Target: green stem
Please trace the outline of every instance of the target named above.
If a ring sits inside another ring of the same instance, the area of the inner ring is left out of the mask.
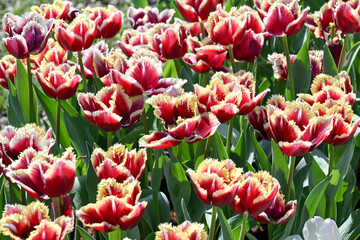
[[[326,176],[330,176],[332,171],[338,160],[338,148],[331,144],[328,144],[328,154],[329,162],[328,175]],[[325,216],[325,217],[330,218],[331,218],[331,212],[333,199],[328,199],[327,197],[326,201]]]
[[[345,34],[345,37],[341,52],[340,58],[338,64],[338,72],[340,72],[342,67],[342,63],[343,63],[346,51],[346,47],[348,42],[349,34]]]
[[[207,73],[202,73],[201,75],[201,79],[199,85],[205,87],[207,84]]]
[[[25,205],[27,205],[26,192],[22,187],[21,189],[21,195],[22,199],[20,200],[22,200],[22,204]]]
[[[109,149],[111,147],[112,143],[112,135],[113,133],[109,131],[107,134],[107,148]]]
[[[155,226],[157,227],[160,223],[160,213],[159,206],[158,191],[160,190],[156,189],[156,192],[154,188],[152,192],[153,202],[153,212],[155,217],[154,221],[155,219]]]
[[[236,73],[237,71],[236,65],[235,63],[234,56],[233,52],[232,47],[230,44],[229,47],[228,51],[230,56],[232,68],[233,69],[233,73]]]
[[[57,104],[56,121],[56,130],[55,134],[56,138],[56,143],[58,151],[58,154],[60,154],[60,121],[61,105],[61,100],[57,98]]]
[[[182,163],[182,158],[181,160],[182,156],[182,144],[180,143],[177,148],[177,158],[180,163]]]
[[[177,76],[180,77],[181,67],[179,60],[180,59],[173,59],[176,69],[177,73]]]
[[[268,235],[268,240],[272,240],[273,234],[273,225],[271,222],[267,225]]]
[[[61,216],[60,200],[60,196],[59,198],[54,198],[55,207],[54,211],[55,209],[55,216],[56,214],[55,218],[57,218]]]
[[[87,92],[88,90],[87,86],[85,73],[82,57],[81,51],[78,51],[78,59],[80,67],[82,79],[83,84],[84,88],[83,87],[84,92]]]
[[[248,217],[248,213],[246,211],[243,216],[243,220],[241,228],[240,236],[239,238],[240,240],[244,240],[245,238],[246,226]]]
[[[282,42],[286,58],[287,64],[288,74],[286,88],[287,90],[285,94],[286,98],[290,101],[295,100],[295,89],[293,77],[291,60],[290,59],[290,53],[287,38],[288,37],[284,36],[282,37],[281,38]]]
[[[218,207],[214,206],[212,208],[212,216],[210,230],[208,238],[208,240],[213,240],[215,236],[213,235],[215,235],[216,219],[216,214],[217,208]]]
[[[148,122],[145,107],[142,113],[142,117],[144,128],[144,133],[147,135],[149,135],[149,126]],[[146,149],[147,153],[147,159],[150,172],[151,170],[152,172],[153,162],[152,149],[148,148]]]
[[[233,128],[234,118],[230,119],[229,122],[227,136],[226,148],[228,156],[230,156],[231,146],[232,132]]]
[[[31,61],[29,56],[27,59],[27,72],[28,78],[29,96],[29,112],[30,110],[29,117],[29,121],[30,123],[34,123],[36,120],[34,104],[33,97],[34,99],[33,92],[32,74],[31,71]]]
[[[206,140],[206,142],[204,154],[204,157],[205,159],[208,154],[210,150],[212,136],[209,136]]]
[[[293,180],[293,176],[295,167],[296,157],[294,156],[289,156],[290,162],[290,169],[287,181],[287,185],[285,199],[286,204],[289,201],[290,197],[291,189],[291,185]]]
[[[203,21],[200,21],[200,25],[202,34],[202,38],[203,40],[206,36],[206,31],[205,30]]]
[[[335,149],[334,145],[330,144],[328,144],[328,155],[329,161],[328,176],[330,175],[332,171],[335,164]]]

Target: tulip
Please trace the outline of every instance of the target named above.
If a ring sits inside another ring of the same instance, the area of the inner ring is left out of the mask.
[[[262,20],[263,19],[266,17],[270,7],[276,0],[254,0],[254,4]]]
[[[140,181],[145,168],[146,160],[147,160],[146,151],[143,149],[139,150],[138,152],[134,149],[129,152],[123,145],[119,144],[115,144],[109,148],[107,152],[104,152],[101,148],[96,148],[93,152],[91,156],[91,161],[93,165],[100,182],[103,179],[114,178],[119,183],[123,182],[131,176]]]
[[[132,7],[129,7],[127,14],[127,16],[131,25],[133,29],[137,29],[139,26],[143,26],[149,24],[153,24],[162,23],[169,24],[175,12],[175,10],[171,9],[166,9],[159,13],[159,12],[158,8],[154,8],[148,7],[136,9]]]
[[[266,16],[264,20],[265,27],[267,31],[275,36],[279,37],[286,36],[288,37],[294,35],[300,31],[306,20],[309,7],[302,10],[298,2],[300,0],[283,1],[285,0],[277,0],[271,5],[267,12]]]
[[[86,78],[93,79],[94,77],[95,70],[94,63],[94,59],[98,56],[102,56],[103,58],[107,58],[112,54],[109,50],[109,46],[107,45],[105,41],[100,41],[89,48],[81,52],[84,69],[85,74]]]
[[[36,6],[33,6],[30,10],[35,11],[42,15],[45,19],[61,19],[65,21],[72,21],[75,17],[80,11],[72,6],[72,3],[68,1],[55,0],[52,5],[48,4],[43,4],[42,3],[40,7]]]
[[[131,57],[134,53],[143,48],[148,49],[149,48],[148,43],[148,35],[150,30],[149,30],[145,27],[138,27],[137,29],[125,30],[124,31],[122,35],[121,39],[122,40],[117,42],[119,46],[125,54],[129,57]]]
[[[0,85],[3,87],[7,89],[9,89],[8,82],[9,79],[14,85],[14,82],[16,74],[16,58],[11,55],[7,55],[3,57],[2,57],[0,61]]]
[[[93,56],[93,64],[92,62],[97,78],[101,78],[109,74],[112,69],[119,71],[121,73],[125,73],[128,68],[130,67],[127,58],[122,52],[119,48],[115,50],[104,54],[98,54],[98,52],[96,52]],[[107,85],[108,86],[112,84]]]
[[[273,200],[270,206],[263,212],[253,217],[255,220],[261,223],[267,224],[271,223],[275,225],[279,225],[284,223],[290,220],[290,219],[295,213],[297,204],[297,200],[288,202],[285,206],[285,201],[283,195],[280,193],[278,193]]]
[[[96,29],[95,38],[108,39],[113,37],[120,31],[122,24],[123,13],[115,8],[114,6],[110,5],[106,8],[101,7],[93,8],[88,7],[82,10],[83,12],[84,13],[88,15],[90,19],[94,21],[98,18],[98,21],[96,21]]]
[[[1,164],[0,169],[2,173],[2,167],[5,167],[9,165],[18,158],[20,154],[26,150],[26,149],[31,148],[37,151],[44,151],[50,154],[51,149],[54,144],[54,140],[52,136],[51,128],[46,132],[41,128],[33,124],[26,124],[25,126],[17,129],[12,126],[6,126],[0,133],[0,146]]]
[[[97,200],[96,203],[91,203],[79,209],[76,214],[85,226],[90,227],[102,232],[110,232],[120,227],[120,229],[126,231],[136,226],[140,221],[144,213],[144,211],[147,205],[147,201],[139,202],[141,191],[140,185],[138,181],[132,178],[127,179],[124,183],[117,183],[115,179],[109,179],[103,180],[99,183],[98,188]]]
[[[360,1],[356,0],[354,1],[353,1],[337,3],[333,11],[334,11],[333,15],[335,22],[336,26],[344,33],[348,33],[352,34],[360,32]]]
[[[52,207],[54,211],[54,218],[56,218],[62,216],[66,216],[72,219],[74,219],[74,213],[73,211],[71,199],[69,195],[66,195],[62,196],[59,205],[60,203],[60,213],[58,217],[56,211],[56,206],[55,202],[56,200],[52,202]]]
[[[57,66],[52,63],[43,63],[41,67],[36,70],[36,75],[41,86],[45,93],[50,97],[56,99],[64,100],[69,98],[73,96],[76,92],[79,85],[81,81],[80,75],[75,74],[76,66],[72,66],[66,63]]]
[[[33,198],[40,200],[46,200],[50,198],[57,198],[67,194],[70,192],[74,184],[75,178],[75,171],[76,157],[73,153],[71,148],[68,148],[63,154],[61,158],[56,157],[50,154],[43,152],[37,152],[32,148],[27,148],[19,157],[19,158],[6,168],[4,170],[4,174],[10,181],[19,185],[29,193]]]
[[[142,95],[129,96],[120,85],[113,84],[109,87],[104,87],[95,95],[91,93],[84,94],[80,93],[78,96],[78,100],[79,104],[83,110],[85,115],[91,123],[103,130],[112,132],[117,130],[121,127],[128,127],[134,123],[140,116],[143,110],[145,103],[145,97]]]
[[[71,218],[63,216],[56,218],[53,223],[48,215],[49,210],[44,203],[36,202],[32,202],[27,206],[15,204],[16,205],[5,205],[5,209],[2,217],[0,221],[0,232],[4,235],[9,236],[15,240],[27,239],[25,240],[43,239],[64,240],[67,233],[73,231],[73,222]]]
[[[79,14],[69,25],[65,22],[58,22],[55,26],[55,39],[59,42],[60,46],[69,51],[80,51],[89,48],[92,44],[95,38],[96,30],[96,23],[88,18],[85,14]]]
[[[229,159],[220,161],[213,159],[207,159],[201,162],[196,171],[189,169],[187,171],[194,186],[194,188],[200,200],[206,204],[221,207],[227,205],[234,197],[238,187],[238,183],[240,176],[241,178],[242,169],[237,169],[234,162]]]
[[[218,1],[216,0],[194,0],[196,1],[190,0],[175,0],[176,4],[177,7],[181,14],[185,19],[186,20],[190,22],[202,22],[200,21],[206,22],[208,18],[210,13],[216,10],[217,8]],[[222,5],[223,3],[225,1],[222,1]]]
[[[165,93],[154,96],[151,97],[149,103],[155,108],[154,115],[163,122],[166,133],[162,132],[155,132],[150,135],[145,135],[139,140],[140,146],[148,148],[159,149],[168,148],[180,144],[183,138],[186,142],[191,143],[196,142],[206,138],[214,134],[220,123],[213,113],[206,113],[198,114],[198,108],[195,94],[189,93],[185,93],[181,88],[171,87]]]
[[[185,26],[178,22],[174,24],[158,24],[153,27],[149,41],[150,49],[158,54],[159,58],[164,61],[166,60],[173,59],[181,58],[185,55],[188,50],[188,45],[186,40],[187,36],[187,31]]]
[[[38,61],[38,67],[40,67],[41,63],[45,61],[46,62],[55,63],[53,64],[59,65],[67,62],[68,58],[67,52],[60,46],[58,42],[54,41],[54,39],[50,38],[46,47],[42,53],[40,54],[43,55],[41,62]]]
[[[203,224],[196,223],[192,223],[188,221],[186,221],[181,224],[177,226],[172,226],[172,224],[166,223],[160,224],[158,227],[160,231],[157,231],[156,234],[155,240],[165,240],[169,239],[176,240],[206,240],[207,238],[208,237]]]
[[[11,13],[6,13],[4,17],[4,22],[3,27],[8,37],[3,39],[4,44],[10,54],[19,59],[23,59],[28,58],[30,54],[35,55],[40,53],[45,47],[50,34],[53,27],[53,22],[45,19],[42,16],[35,12],[29,12],[25,13],[23,17],[16,16]]]
[[[264,42],[264,38],[263,34],[257,34],[251,29],[247,30],[246,30],[244,34],[244,38],[238,43],[233,46],[233,50],[234,58],[239,61],[254,62],[255,58],[257,58],[260,56],[263,46]]]

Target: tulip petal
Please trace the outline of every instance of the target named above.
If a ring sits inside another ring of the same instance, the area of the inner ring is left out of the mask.
[[[181,143],[181,139],[179,140],[175,139],[168,134],[169,133],[161,132],[155,132],[150,135],[146,135],[139,139],[139,146],[142,147],[156,149],[160,149],[171,148],[171,147],[179,145]]]

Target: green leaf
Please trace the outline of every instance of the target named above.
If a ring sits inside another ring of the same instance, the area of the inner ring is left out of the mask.
[[[8,120],[10,125],[17,127],[21,127],[25,125],[27,122],[26,118],[18,100],[16,91],[15,87],[10,80],[9,82],[8,80],[9,90],[8,99],[7,114]]]
[[[200,140],[197,144],[195,155],[195,161],[194,170],[196,170],[199,165],[207,156],[204,156],[204,153],[206,145],[207,139]],[[213,142],[211,138],[210,141],[211,144]],[[210,150],[211,152],[211,148],[210,146]],[[212,136],[209,137],[212,138]],[[214,146],[216,145],[211,145]]]
[[[360,42],[357,42],[357,43],[353,45],[349,51],[347,53],[347,58],[346,56],[347,62],[345,68],[348,74],[349,74],[350,71],[357,56],[360,49]]]
[[[194,189],[193,184],[191,184],[191,192],[189,202],[190,204],[187,205],[187,209],[191,218],[193,222],[200,222],[206,210],[207,210],[211,207],[210,206],[202,202],[198,197]]]
[[[331,53],[327,45],[325,43],[323,49],[324,53],[323,62],[323,73],[327,74],[331,76],[333,76],[337,75],[338,71],[337,72],[337,67],[335,63]]]
[[[186,205],[184,200],[182,197],[181,201],[181,205],[183,213],[185,220],[192,222],[191,218],[186,207]]]
[[[183,197],[186,205],[189,201],[191,189],[183,168],[179,162],[175,162],[167,157],[165,155],[164,167],[164,171],[165,177],[171,200],[178,218],[178,222],[180,223],[184,221],[184,217],[182,211],[181,204],[181,200]],[[177,158],[171,154],[169,155],[173,158]]]
[[[53,130],[57,129],[56,128],[56,120],[57,104],[56,100],[53,99],[45,95],[38,87],[34,85],[35,92],[39,99],[45,111],[50,123]],[[61,145],[65,148],[67,148],[71,146],[70,138],[65,125],[64,116],[62,112],[61,111],[60,120],[60,139]]]
[[[231,229],[226,218],[225,217],[221,209],[222,208],[217,208],[218,217],[221,227],[222,234],[224,239],[231,240],[235,240]]]
[[[177,73],[176,68],[174,62],[175,61],[167,61],[163,66],[163,78],[177,78]]]
[[[257,161],[255,162],[259,164],[261,170],[268,171],[270,171],[270,164],[268,158],[258,142],[255,136],[255,132],[252,132],[252,136],[253,144],[255,149],[256,157]]]
[[[357,209],[357,210],[353,212],[347,220],[340,226],[339,230],[342,237],[342,240],[349,240],[358,239],[360,235],[360,224],[359,226],[360,218],[360,209]]]
[[[156,235],[154,234],[156,233],[151,233],[143,240],[154,240]]]
[[[305,42],[297,55],[295,60],[292,66],[293,75],[295,88],[295,93],[307,93],[310,87],[311,77],[311,71],[309,53],[308,51],[309,39],[310,34],[308,34],[306,42]]]
[[[146,8],[144,7],[148,6],[148,2],[145,0],[132,0],[132,2],[134,6],[134,8]]]
[[[273,139],[272,141],[272,165],[271,172],[272,176],[276,178],[279,182],[281,186],[282,191],[286,191],[288,172],[289,174],[289,169],[288,164],[283,154],[277,144]]]
[[[329,200],[334,198],[339,187],[342,182],[344,177],[347,172],[350,165],[351,160],[353,156],[355,145],[355,138],[351,138],[353,139],[351,141],[347,143],[347,146],[339,161],[335,166],[330,175],[331,179],[328,187],[326,191],[326,196]]]
[[[307,220],[313,217],[314,217],[316,210],[324,193],[325,193],[326,188],[328,185],[330,180],[330,176],[321,182],[317,185],[315,187],[310,193],[306,199],[302,211],[301,215],[301,219],[299,227],[298,232],[301,232],[304,224]]]
[[[215,155],[215,158],[220,159],[228,159],[229,157],[226,151],[226,149],[220,136],[218,132],[214,132],[216,133],[212,136],[214,147],[215,145],[217,149],[216,150],[218,151],[213,151]]]
[[[96,202],[97,190],[97,186],[99,182],[94,168],[92,162],[89,160],[88,159],[87,163],[86,186],[86,188],[89,194],[89,201],[92,202]],[[89,159],[91,155],[93,151],[93,149],[92,147],[88,145],[88,151],[87,158]]]
[[[85,230],[79,226],[77,226],[78,233],[80,233],[81,237],[85,240],[95,240],[95,238],[94,238]]]
[[[72,200],[76,209],[80,209],[83,206],[89,203],[89,199],[87,190],[86,189],[86,176],[77,176],[75,179],[74,185],[73,188],[70,193],[71,194],[75,193],[75,194]]]
[[[145,201],[148,203],[144,213],[143,218],[148,225],[151,229],[153,231],[157,229],[157,226],[155,225],[153,209],[153,197],[152,190],[150,189],[143,189],[141,195],[141,201]],[[161,192],[158,192],[159,205],[159,209],[161,209],[160,214],[160,222],[168,222],[170,219],[170,207],[169,202],[165,194]]]

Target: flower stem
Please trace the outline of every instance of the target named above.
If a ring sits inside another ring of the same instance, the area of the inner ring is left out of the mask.
[[[180,77],[181,67],[179,60],[180,59],[173,59],[176,69],[177,73],[177,76]]]
[[[340,72],[342,67],[342,63],[343,63],[346,51],[346,47],[348,42],[349,34],[345,34],[345,37],[341,52],[338,64],[338,72]]]
[[[233,118],[229,120],[228,130],[227,137],[226,148],[228,156],[230,156],[231,147],[232,133],[233,128],[234,118]]]
[[[201,79],[199,85],[205,87],[207,84],[207,73],[202,73],[201,75]]]
[[[107,148],[109,149],[111,147],[112,143],[112,134],[113,134],[110,130],[107,134]]]
[[[182,158],[181,160],[182,156],[182,144],[180,143],[177,148],[177,158],[180,164],[182,163]]]
[[[332,171],[335,164],[335,149],[334,145],[330,144],[328,144],[328,155],[329,161],[328,176],[330,175]]]
[[[285,200],[286,204],[288,202],[290,198],[291,188],[295,166],[296,157],[294,156],[289,156],[290,162],[290,169],[287,181],[287,186],[286,191]]]
[[[202,34],[202,38],[203,40],[206,36],[206,31],[205,30],[203,21],[200,21],[200,25]]]
[[[233,52],[232,47],[233,46],[229,45],[229,49],[228,50],[231,61],[232,69],[233,69],[233,73],[236,73],[237,71],[236,65],[235,63],[234,56]]]
[[[80,67],[82,79],[83,84],[84,88],[83,87],[84,92],[87,92],[88,90],[86,80],[84,67],[82,57],[81,51],[78,51],[78,59]]]
[[[55,209],[55,218],[57,218],[61,216],[61,212],[60,201],[60,197],[56,198],[54,198],[55,207],[54,211]]]
[[[328,172],[327,176],[330,176],[334,167],[336,164],[338,160],[338,148],[336,147],[332,144],[328,144],[328,151],[329,165]],[[334,200],[335,199],[329,199],[327,198],[326,200],[325,217],[330,218],[331,218],[331,214],[332,204]]]
[[[144,128],[144,133],[147,135],[149,135],[149,126],[148,122],[145,107],[142,113],[142,117]],[[146,149],[147,153],[147,159],[150,172],[151,170],[152,172],[153,162],[152,149],[150,148],[148,148]]]
[[[248,213],[246,211],[243,216],[243,220],[241,228],[240,236],[239,238],[240,240],[244,240],[245,238],[246,226],[248,217]]]
[[[56,143],[58,151],[58,154],[60,154],[60,121],[61,105],[61,100],[57,98],[57,104],[56,121],[56,130],[55,134],[56,138]]]
[[[29,121],[30,123],[34,123],[36,120],[34,104],[33,98],[33,85],[32,80],[31,65],[31,61],[29,56],[27,59],[27,71],[28,79],[29,97]]]
[[[20,200],[22,200],[22,204],[25,205],[27,205],[26,192],[22,187],[21,189],[21,195],[22,199]]]
[[[282,42],[286,58],[287,64],[288,73],[287,80],[285,96],[287,100],[291,101],[295,99],[295,89],[293,77],[291,60],[290,59],[290,53],[287,38],[288,37],[285,36],[281,37]]]
[[[271,222],[267,225],[268,235],[268,240],[272,240],[273,234],[273,225]]]
[[[209,153],[211,144],[212,136],[209,136],[206,140],[206,142],[204,154],[204,157],[205,159],[208,154]]]
[[[212,208],[212,216],[210,230],[208,238],[208,240],[213,240],[215,236],[213,235],[215,235],[215,231],[216,215],[217,208],[218,207],[214,206]]]

